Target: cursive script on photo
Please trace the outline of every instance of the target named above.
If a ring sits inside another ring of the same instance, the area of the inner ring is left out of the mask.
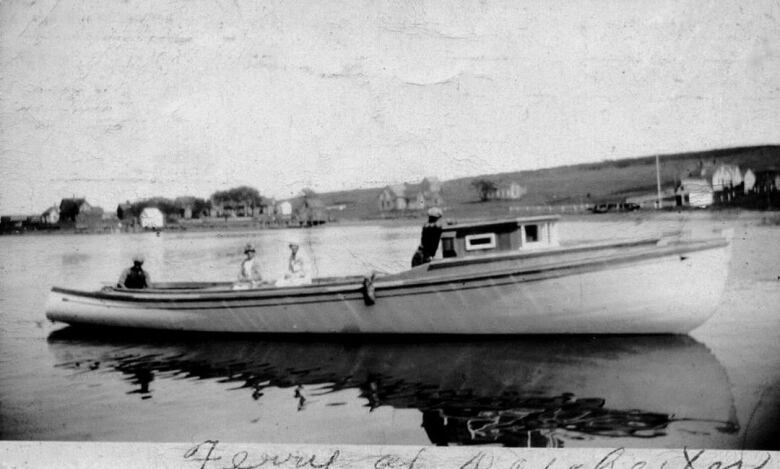
[[[605,451],[594,458],[592,452],[563,451],[558,453],[551,449],[543,453],[529,453],[508,449],[496,451],[485,449],[470,451],[448,452],[440,448],[428,450],[420,448],[414,455],[386,452],[381,454],[363,453],[357,450],[328,449],[307,452],[299,449],[288,451],[278,449],[274,452],[225,449],[218,440],[206,440],[188,449],[184,454],[185,461],[196,464],[195,469],[350,469],[354,468],[381,469],[426,469],[430,468],[475,469],[761,469],[773,467],[772,454],[759,452],[714,451],[681,449],[675,450],[654,451],[652,456],[647,456],[647,452],[633,451],[620,448]]]

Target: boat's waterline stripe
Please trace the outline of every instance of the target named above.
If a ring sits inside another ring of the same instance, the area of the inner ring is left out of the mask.
[[[661,260],[665,257],[715,248],[709,246],[662,254],[637,254],[607,261],[585,261],[573,264],[519,271],[515,269],[510,273],[472,276],[425,282],[409,283],[386,286],[376,285],[377,301],[388,298],[497,287],[521,283],[525,283],[606,270],[615,266],[636,263],[651,260]],[[94,306],[95,302],[76,300],[73,296],[100,300],[100,307],[127,308],[131,306],[138,309],[196,310],[232,308],[252,308],[352,301],[363,301],[363,295],[358,287],[353,286],[340,292],[319,292],[306,295],[296,295],[253,297],[203,298],[184,301],[165,299],[143,298],[125,298],[89,292],[74,292],[56,288],[52,290],[72,297],[62,298],[65,301]],[[289,301],[278,301],[285,298]]]

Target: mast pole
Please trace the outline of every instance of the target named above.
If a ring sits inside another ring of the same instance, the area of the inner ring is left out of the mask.
[[[662,208],[661,187],[660,176],[660,171],[659,156],[660,155],[656,154],[656,168],[657,190],[657,209]]]

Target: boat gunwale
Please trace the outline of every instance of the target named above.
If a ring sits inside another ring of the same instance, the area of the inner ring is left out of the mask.
[[[654,249],[631,253],[618,253],[598,259],[584,259],[539,265],[531,267],[515,266],[509,269],[477,273],[462,273],[447,275],[401,278],[376,279],[374,285],[377,292],[383,292],[407,288],[414,288],[497,279],[519,275],[534,275],[543,272],[557,272],[574,269],[580,269],[590,266],[601,266],[595,270],[602,270],[616,264],[622,264],[686,253],[725,247],[729,245],[728,239],[720,238],[658,246]],[[136,291],[111,290],[107,291],[85,291],[53,286],[51,292],[72,296],[125,303],[181,303],[190,304],[209,301],[230,302],[279,299],[284,298],[302,299],[315,296],[328,296],[349,294],[362,295],[363,282],[354,281],[333,285],[307,285],[278,288],[262,288],[247,290],[220,290],[212,291],[192,290],[188,291],[178,290],[173,293],[169,290],[147,291],[140,293]],[[512,260],[518,257],[513,255],[505,257],[498,257],[493,261]],[[615,244],[596,246],[594,250],[615,246]],[[337,301],[345,299],[342,295]],[[465,288],[464,284],[457,288]]]

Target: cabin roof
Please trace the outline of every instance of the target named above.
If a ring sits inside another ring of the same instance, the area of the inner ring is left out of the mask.
[[[511,225],[518,226],[522,224],[528,224],[559,220],[561,216],[555,215],[542,215],[540,216],[507,219],[475,221],[464,223],[459,223],[451,225],[447,225],[443,227],[443,232],[465,230],[463,229],[486,228],[495,228],[499,226]]]

